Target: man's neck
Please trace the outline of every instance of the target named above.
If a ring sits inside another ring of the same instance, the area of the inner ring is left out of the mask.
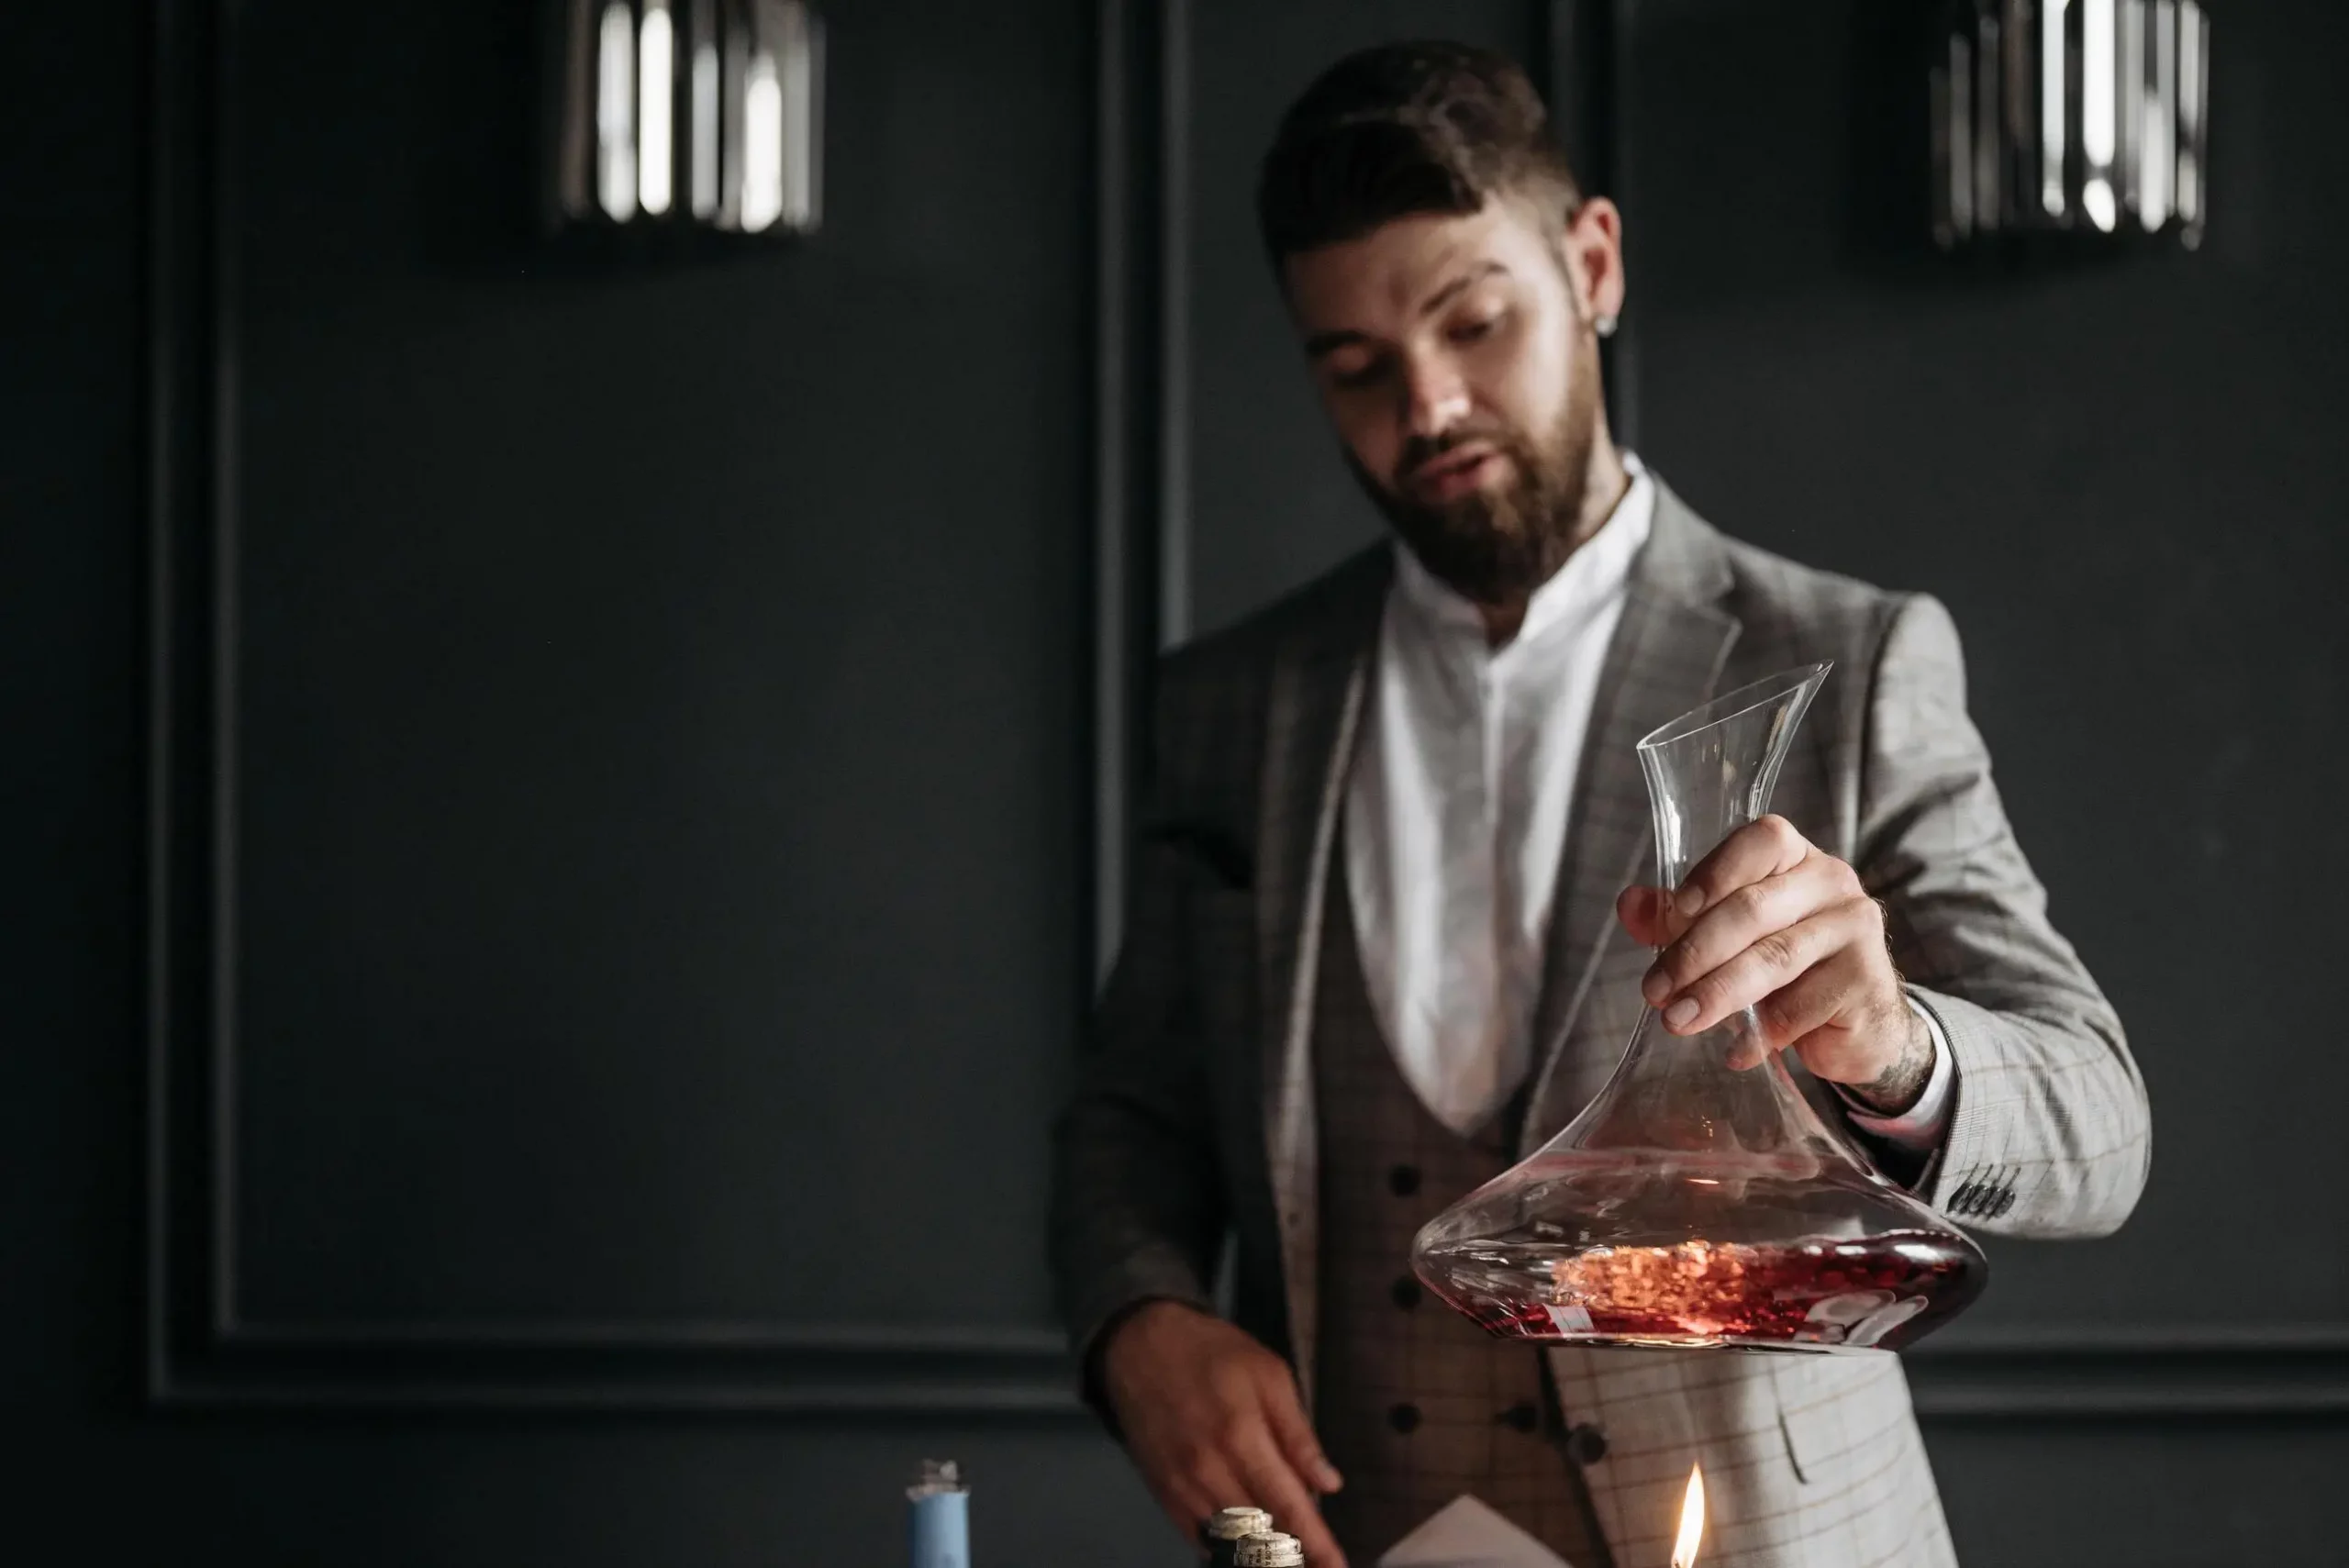
[[[1569,546],[1551,570],[1552,576],[1605,526],[1629,490],[1631,477],[1607,432],[1602,429],[1594,439],[1584,491]],[[1532,593],[1542,585],[1536,583],[1524,593],[1501,603],[1478,603],[1477,607],[1486,626],[1488,646],[1497,651],[1513,640],[1522,625]]]

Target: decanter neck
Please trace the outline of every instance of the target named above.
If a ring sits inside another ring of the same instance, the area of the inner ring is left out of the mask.
[[[1765,814],[1801,718],[1826,678],[1830,666],[1823,663],[1801,668],[1729,694],[1642,740],[1637,749],[1653,815],[1659,880],[1667,887],[1678,887],[1696,866],[1728,837]]]

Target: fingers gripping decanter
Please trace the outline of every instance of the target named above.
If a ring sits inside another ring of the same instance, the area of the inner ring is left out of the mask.
[[[1540,1151],[1429,1222],[1413,1244],[1416,1273],[1451,1306],[1499,1337],[1586,1344],[1827,1351],[1901,1348],[1969,1304],[1987,1282],[1987,1262],[1971,1240],[1877,1173],[1805,1097],[1781,1055],[1742,1049],[1758,1026],[1750,1008],[1698,1036],[1675,1037],[1644,1009],[1617,1071],[1589,1106]],[[1796,728],[1829,672],[1822,663],[1789,672],[1729,694],[1652,732],[1637,746],[1653,807],[1660,882],[1675,888],[1724,838],[1764,814]]]

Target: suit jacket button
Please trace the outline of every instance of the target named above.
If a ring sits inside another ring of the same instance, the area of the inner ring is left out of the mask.
[[[1567,1455],[1575,1464],[1587,1465],[1598,1462],[1605,1458],[1608,1451],[1608,1442],[1602,1429],[1588,1423],[1581,1423],[1572,1427],[1565,1435],[1564,1445]]]
[[[1541,1426],[1541,1413],[1539,1407],[1531,1402],[1522,1402],[1501,1414],[1498,1420],[1522,1433],[1533,1433]]]
[[[1391,1296],[1397,1307],[1410,1311],[1418,1307],[1422,1297],[1422,1287],[1417,1280],[1408,1275],[1397,1280],[1391,1289]]]
[[[1388,1413],[1388,1423],[1397,1432],[1408,1435],[1420,1425],[1421,1414],[1417,1406],[1408,1403],[1399,1403],[1391,1407]]]
[[[1389,1184],[1391,1191],[1397,1195],[1408,1196],[1418,1192],[1421,1181],[1420,1173],[1417,1168],[1409,1165],[1397,1165],[1389,1171]]]

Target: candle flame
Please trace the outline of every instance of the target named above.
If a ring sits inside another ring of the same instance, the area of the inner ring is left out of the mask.
[[[1670,1561],[1671,1568],[1693,1568],[1705,1521],[1705,1497],[1700,1466],[1693,1466],[1685,1495],[1676,1538]]]

